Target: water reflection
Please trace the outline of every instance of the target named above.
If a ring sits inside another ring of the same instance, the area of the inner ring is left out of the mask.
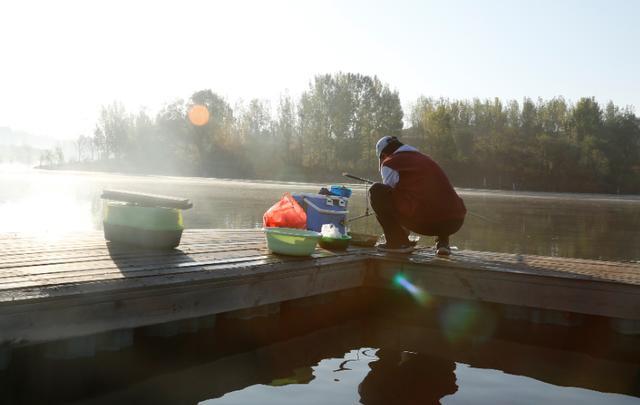
[[[0,178],[0,232],[20,232],[50,234],[56,234],[72,231],[81,231],[95,228],[97,216],[99,212],[95,192],[80,187],[73,176],[61,176],[25,177],[23,173],[5,174]]]
[[[566,404],[599,405],[605,404],[618,405],[636,404],[640,403],[640,398],[625,395],[599,392],[581,388],[556,386],[524,376],[510,374],[497,370],[478,368],[465,364],[458,363],[455,372],[460,389],[456,394],[442,399],[441,403],[445,405],[468,404],[507,404],[512,405],[521,404],[525,405],[538,404]]]
[[[436,332],[425,329],[404,329],[398,325],[385,325],[402,330],[392,340],[380,339],[379,331],[368,330],[367,337],[361,335],[355,342],[372,341],[371,336],[379,336],[373,340],[384,345],[379,349],[364,347],[347,351],[343,357],[323,359],[309,367],[307,371],[299,367],[287,378],[277,381],[288,381],[286,386],[273,386],[281,384],[256,384],[237,391],[230,392],[221,397],[200,402],[209,405],[226,405],[251,403],[272,404],[397,404],[401,405],[418,404],[563,404],[606,404],[623,405],[640,403],[640,398],[624,394],[600,392],[593,389],[603,385],[603,380],[620,378],[621,381],[631,381],[638,376],[638,366],[611,362],[582,355],[577,357],[569,351],[555,351],[553,357],[543,361],[526,361],[549,355],[548,349],[518,344],[516,352],[511,350],[512,343],[495,340],[460,351],[433,343]],[[399,348],[415,346],[416,336],[432,345],[424,352],[413,352]],[[308,341],[309,347],[331,344],[312,339]],[[299,381],[295,375],[307,376],[312,373],[308,381]],[[639,387],[627,386],[627,392],[637,392]],[[580,369],[575,369],[575,359],[580,363]],[[577,384],[577,386],[562,386],[557,384]],[[513,371],[504,371],[497,367],[504,367]],[[527,376],[533,375],[547,382]],[[261,367],[259,363],[250,367]]]
[[[267,344],[231,348],[216,330],[222,326],[208,317],[197,320],[180,321],[181,327],[175,328],[168,324],[135,330],[129,337],[126,350],[96,352],[95,357],[83,358],[62,356],[57,343],[30,350],[16,351],[9,369],[0,372],[0,399],[6,404],[72,403],[90,405],[123,404],[262,404],[267,405],[300,404],[501,404],[581,403],[622,405],[640,402],[639,365],[634,360],[602,358],[570,349],[558,349],[494,338],[481,342],[451,343],[439,330],[396,322],[386,318],[354,320],[298,336],[277,340],[283,330],[274,331]],[[262,325],[262,320],[257,318],[246,322]]]
[[[367,348],[359,348],[347,351],[343,357],[321,359],[317,364],[310,364],[305,368],[297,368],[289,378],[274,380],[268,384],[259,384],[250,386],[238,391],[232,392],[218,398],[200,402],[200,404],[213,405],[226,405],[256,403],[274,405],[297,405],[302,403],[306,405],[343,404],[354,404],[359,403],[359,394],[356,389],[358,385],[368,374],[370,364],[378,359],[374,354],[377,349]],[[300,381],[296,378],[296,374],[309,375],[309,382]],[[285,386],[280,386],[282,380],[285,380],[289,383]]]
[[[381,349],[376,352],[378,360],[370,364],[371,369],[358,388],[361,403],[367,405],[396,404],[400,405],[421,404],[427,405],[440,403],[441,398],[456,392],[458,388],[454,371],[456,367],[453,361],[432,356],[405,351],[386,349]]]
[[[102,190],[108,188],[181,196],[192,199],[194,208],[185,212],[184,218],[187,228],[261,228],[263,212],[285,192],[316,192],[321,185],[313,184],[261,182],[151,176],[132,176],[89,173],[55,172],[32,170],[0,171],[0,232],[18,232],[49,233],[101,229],[102,205],[99,197]],[[462,195],[469,210],[489,220],[484,220],[476,216],[468,216],[464,226],[452,239],[452,243],[462,249],[468,249],[616,260],[637,260],[640,255],[640,197],[627,197],[538,193],[509,193],[462,190]],[[362,214],[365,209],[365,189],[354,185],[354,193],[350,201],[350,211],[353,217]],[[352,231],[377,234],[381,231],[373,216],[351,223]],[[424,237],[421,243],[428,245],[434,241]]]

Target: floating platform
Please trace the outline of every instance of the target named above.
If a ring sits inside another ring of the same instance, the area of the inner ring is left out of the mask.
[[[619,318],[622,326],[633,333],[640,320],[640,262],[615,262],[470,251],[458,251],[452,260],[435,258],[429,249],[418,250],[410,255],[382,254],[370,248],[350,248],[346,251],[332,252],[318,248],[312,257],[298,258],[269,254],[262,230],[190,230],[184,232],[181,245],[176,249],[165,251],[149,250],[106,243],[101,231],[78,233],[49,238],[17,234],[0,234],[0,345],[7,347],[46,342],[111,331],[128,329],[240,310],[245,310],[286,301],[357,288],[394,288],[400,276],[409,287],[422,294],[540,309]]]

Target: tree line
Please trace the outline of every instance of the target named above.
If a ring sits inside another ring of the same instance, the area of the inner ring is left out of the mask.
[[[378,161],[373,148],[379,136],[394,135],[426,152],[442,165],[456,186],[523,190],[640,193],[640,121],[630,107],[621,108],[610,102],[603,107],[593,98],[582,98],[573,104],[561,98],[516,101],[488,100],[460,100],[421,98],[414,103],[406,117],[401,106],[399,94],[376,77],[350,73],[317,75],[297,99],[287,94],[281,96],[275,106],[267,101],[256,99],[231,106],[227,100],[210,90],[197,91],[187,100],[177,100],[166,105],[153,117],[143,110],[133,114],[117,103],[102,107],[93,135],[78,137],[78,160],[84,167],[105,168],[118,171],[197,176],[305,181],[338,181],[343,170],[372,177],[377,175]],[[208,120],[196,122],[190,117],[197,106],[204,106]]]
[[[640,193],[640,122],[631,107],[621,108],[610,102],[603,108],[592,98],[582,98],[573,104],[559,97],[548,100],[533,100],[526,98],[520,103],[511,100],[505,104],[500,99],[488,100],[457,101],[423,98],[416,103],[410,116],[411,126],[406,130],[407,138],[426,151],[444,166],[459,185],[488,188],[586,192]]]

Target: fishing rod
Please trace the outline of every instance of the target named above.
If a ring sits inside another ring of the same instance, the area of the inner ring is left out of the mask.
[[[353,218],[348,219],[343,222],[348,223],[349,223],[360,219],[368,217],[374,214],[367,209],[364,214],[357,216]]]
[[[344,222],[348,223],[364,218],[374,215],[369,209],[368,193],[365,188],[365,197],[366,203],[365,201],[366,206],[365,213],[356,217],[347,220]],[[343,172],[342,175],[349,178],[365,183],[365,185],[374,184],[373,181],[358,177],[350,174],[346,172]]]
[[[345,177],[360,181],[366,184],[373,184],[376,183],[371,180],[359,177],[343,171],[342,175]],[[467,209],[468,214],[492,224],[498,224],[498,221],[496,221],[475,213]],[[354,218],[349,221],[351,221],[372,215],[373,214],[369,214],[369,208],[367,204],[367,206],[365,214]]]
[[[368,184],[373,184],[376,182],[366,179],[356,176],[350,174],[346,172],[344,172],[341,174],[345,177],[360,181],[361,182]]]
[[[499,224],[499,222],[488,218],[481,215],[475,213],[469,210],[467,210],[467,213],[470,215],[485,221],[485,222],[496,225],[497,224]]]

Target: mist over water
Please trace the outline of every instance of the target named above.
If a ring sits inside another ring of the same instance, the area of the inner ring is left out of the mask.
[[[184,197],[193,200],[194,208],[184,212],[185,228],[262,228],[262,214],[286,192],[317,192],[324,184],[247,181],[157,176],[138,176],[81,172],[68,172],[37,170],[15,165],[1,167],[0,175],[0,232],[26,232],[52,236],[60,232],[100,230],[102,226],[102,203],[100,196],[103,189],[118,189]],[[463,227],[452,239],[452,244],[462,249],[468,249],[554,256],[619,260],[638,260],[640,254],[640,197],[587,194],[529,193],[462,189],[460,192],[470,213]],[[350,216],[354,217],[365,212],[365,188],[361,185],[351,185],[355,191],[349,203]],[[381,231],[374,216],[351,223],[351,231],[379,234]],[[428,246],[433,242],[432,237],[423,237],[421,243]]]

